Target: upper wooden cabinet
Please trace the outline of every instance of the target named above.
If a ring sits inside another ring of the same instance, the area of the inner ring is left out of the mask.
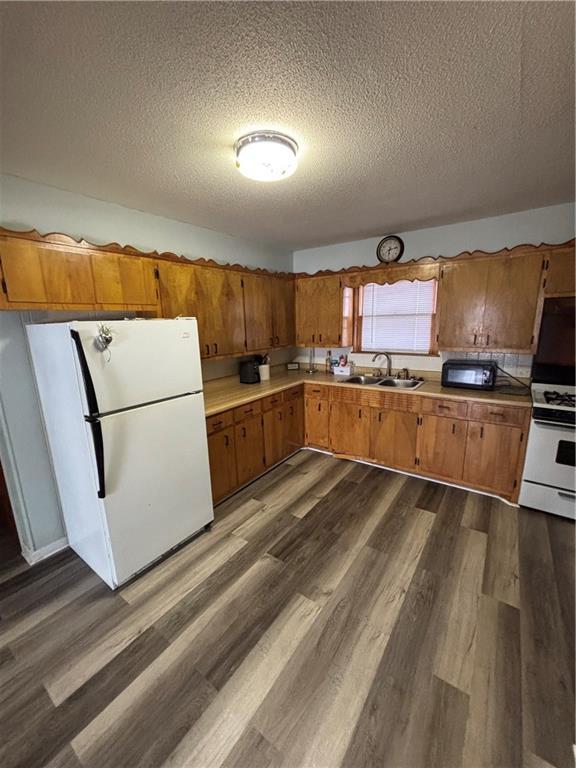
[[[150,259],[113,253],[92,254],[92,265],[96,302],[106,305],[120,305],[124,307],[135,306],[147,306],[156,307],[159,302],[158,288],[155,275],[156,265],[154,261]]]
[[[322,347],[339,346],[342,340],[342,320],[343,308],[341,279],[337,276],[300,278],[296,282],[296,343],[300,346],[318,346]]]
[[[4,289],[7,304],[16,307],[46,307],[51,305],[86,306],[95,306],[96,300],[90,254],[37,243],[31,241],[14,239],[9,242],[0,242],[0,259],[3,273]]]
[[[544,290],[545,296],[572,296],[576,294],[575,277],[576,268],[574,247],[554,251],[546,260],[546,265],[547,269],[545,277]]]
[[[200,352],[202,357],[209,357],[231,355],[245,351],[244,313],[241,274],[235,271],[166,261],[160,261],[158,267],[163,317],[189,316],[197,318],[200,343]]]
[[[247,351],[261,351],[276,347],[288,346],[294,343],[294,283],[293,279],[262,275],[255,275],[245,274],[243,277]]]
[[[438,347],[442,350],[482,350],[518,352],[531,352],[534,347],[542,278],[543,258],[537,253],[504,256],[496,258],[474,258],[443,265],[441,272],[438,305]]]

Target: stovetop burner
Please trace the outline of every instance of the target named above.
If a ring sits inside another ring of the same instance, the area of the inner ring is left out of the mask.
[[[554,391],[544,391],[544,396],[546,404],[557,405],[572,407],[572,408],[576,407],[575,395],[571,393]]]

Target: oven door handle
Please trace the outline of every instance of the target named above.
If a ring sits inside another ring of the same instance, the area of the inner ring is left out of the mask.
[[[551,422],[537,419],[533,419],[533,423],[536,424],[547,427],[555,428],[558,427],[574,430],[576,429],[576,424],[572,424],[560,422]]]
[[[558,491],[558,495],[559,497],[568,499],[573,501],[576,500],[576,493],[572,493],[563,491]]]

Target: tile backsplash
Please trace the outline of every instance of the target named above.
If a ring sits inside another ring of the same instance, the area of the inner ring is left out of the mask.
[[[521,378],[529,378],[531,373],[532,355],[491,353],[463,352],[442,352],[436,356],[392,354],[392,369],[394,373],[405,367],[412,371],[427,372],[440,374],[443,362],[449,359],[496,360],[499,366],[512,375]],[[359,368],[385,368],[387,359],[380,357],[376,362],[372,362],[373,354],[361,353],[353,353],[350,348],[335,349],[331,348],[332,357],[338,357],[342,354],[348,355],[349,359]],[[328,351],[327,349],[314,348],[314,358],[316,365],[320,366],[324,364]],[[301,363],[308,363],[310,349],[299,349],[294,360]]]

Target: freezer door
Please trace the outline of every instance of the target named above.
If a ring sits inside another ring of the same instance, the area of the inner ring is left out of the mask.
[[[202,390],[202,382],[197,325],[195,318],[176,320],[75,321],[69,324],[75,344],[79,377],[83,380],[85,396],[84,409],[86,415],[115,411],[183,394]],[[111,330],[112,341],[107,349],[103,349],[97,344],[102,322]]]
[[[208,454],[202,394],[195,394],[103,417],[99,420],[102,434],[104,508],[113,560],[119,585],[213,520]]]

